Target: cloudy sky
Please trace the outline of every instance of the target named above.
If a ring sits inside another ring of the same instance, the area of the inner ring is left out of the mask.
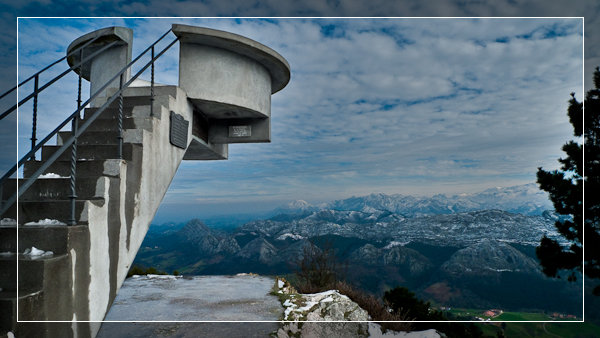
[[[230,145],[228,161],[183,162],[157,216],[158,222],[236,211],[245,212],[271,209],[290,200],[303,199],[314,203],[376,192],[421,195],[470,193],[497,186],[508,186],[535,182],[536,167],[557,168],[557,158],[562,156],[560,146],[573,136],[566,114],[570,91],[581,99],[583,91],[583,26],[580,19],[197,19],[19,19],[19,77],[23,79],[51,61],[63,56],[67,45],[75,38],[87,32],[110,25],[128,26],[134,30],[134,56],[167,30],[172,23],[183,23],[225,30],[249,37],[274,49],[287,59],[292,69],[292,78],[287,87],[272,97],[272,142],[268,144]],[[75,108],[76,77],[69,77],[59,89],[40,101],[40,135],[44,135]],[[157,81],[177,85],[177,47],[158,64]],[[24,105],[19,118],[19,142],[28,145],[31,114]]]

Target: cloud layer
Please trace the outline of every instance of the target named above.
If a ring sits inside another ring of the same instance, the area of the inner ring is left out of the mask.
[[[218,162],[183,162],[165,199],[165,205],[191,204],[206,205],[215,210],[215,205],[272,206],[291,199],[303,199],[315,202],[375,192],[421,194],[472,192],[490,187],[534,182],[536,167],[555,168],[562,144],[573,135],[565,113],[570,91],[582,98],[582,21],[577,19],[162,19],[60,20],[56,19],[21,19],[19,27],[19,71],[22,78],[62,55],[69,42],[85,32],[109,25],[127,25],[135,30],[134,55],[169,28],[171,23],[177,22],[226,30],[252,38],[275,49],[290,62],[293,78],[286,88],[272,97],[272,144],[230,145],[230,160]],[[46,116],[39,128],[49,131],[66,112],[59,111],[57,102],[73,105],[73,84],[65,84],[44,107]],[[177,53],[175,49],[160,63],[158,82],[177,84]],[[28,128],[31,122],[26,118],[18,120],[22,131]],[[28,134],[19,133],[20,141],[27,142]]]

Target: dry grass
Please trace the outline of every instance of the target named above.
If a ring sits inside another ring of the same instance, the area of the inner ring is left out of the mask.
[[[354,288],[350,285],[344,282],[337,282],[335,285],[335,289],[339,290],[339,292],[347,296],[370,314],[373,321],[378,321],[382,328],[397,331],[411,331],[412,327],[411,323],[404,322],[400,323],[388,322],[391,321],[409,321],[413,319],[407,317],[406,313],[393,314],[388,311],[388,309],[381,301],[371,294],[368,294],[358,289]]]
[[[334,289],[347,296],[362,308],[368,312],[372,320],[376,322],[384,329],[398,331],[411,331],[412,327],[412,323],[395,323],[389,321],[410,321],[414,319],[407,316],[406,313],[394,314],[390,313],[387,307],[377,298],[373,295],[353,287],[347,283],[338,281],[325,286],[316,286],[309,283],[303,283],[298,286],[298,291],[302,293],[316,293]]]

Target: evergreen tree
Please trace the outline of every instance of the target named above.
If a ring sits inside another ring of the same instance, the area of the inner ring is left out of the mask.
[[[568,247],[563,247],[557,241],[544,237],[535,251],[546,275],[560,278],[559,270],[569,271],[568,281],[576,281],[576,272],[581,272],[585,263],[585,275],[591,278],[600,278],[600,216],[600,70],[597,66],[594,75],[594,89],[588,91],[585,100],[585,115],[583,103],[577,101],[573,92],[569,102],[568,115],[576,137],[584,137],[584,145],[571,140],[562,147],[567,156],[558,160],[562,165],[560,170],[548,171],[538,168],[537,181],[541,189],[548,192],[557,213],[569,217],[557,221],[555,225],[560,234],[571,243]],[[595,286],[593,293],[600,296],[600,286]]]

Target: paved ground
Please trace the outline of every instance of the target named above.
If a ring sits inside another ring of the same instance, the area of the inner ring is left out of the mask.
[[[186,278],[149,278],[145,276],[127,279],[124,283],[111,309],[105,320],[134,321],[259,321],[280,320],[283,310],[277,298],[269,294],[274,283],[272,278],[261,276],[197,276]],[[279,323],[257,323],[103,323],[97,338],[122,337],[218,337],[222,336],[233,337],[261,337],[277,330]]]
[[[104,323],[99,332],[96,338],[137,338],[160,337],[195,338],[209,337],[214,338],[224,337],[231,338],[239,338],[270,337],[270,333],[274,332],[279,328],[278,323],[231,323],[227,322],[217,323],[189,323]]]

